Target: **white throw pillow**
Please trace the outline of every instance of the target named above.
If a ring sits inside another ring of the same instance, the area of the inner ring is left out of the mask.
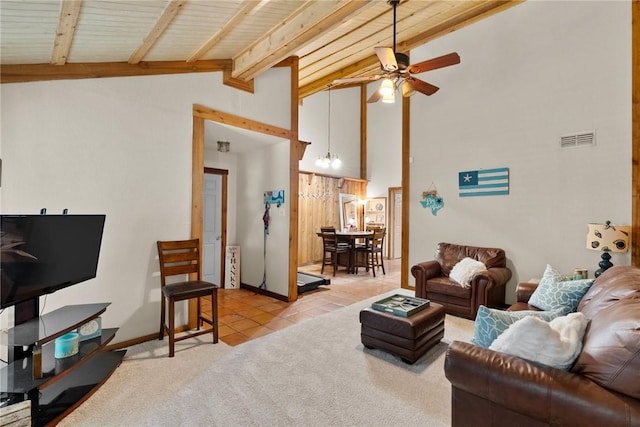
[[[480,271],[486,270],[485,264],[472,258],[466,257],[458,262],[452,269],[449,275],[450,278],[455,281],[462,286],[466,288],[470,287],[470,283],[474,275]]]
[[[528,316],[512,324],[490,345],[489,349],[517,356],[535,362],[561,369],[568,370],[582,350],[582,341],[588,321],[580,311],[564,316],[558,317],[548,322],[536,317]]]

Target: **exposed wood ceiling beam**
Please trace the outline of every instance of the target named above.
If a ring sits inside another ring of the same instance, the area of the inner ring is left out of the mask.
[[[223,71],[231,67],[231,60],[203,60],[192,63],[181,61],[141,62],[137,64],[131,64],[123,62],[115,63],[73,63],[60,66],[48,64],[37,64],[3,65],[0,69],[0,83],[10,83],[55,80],[114,77],[124,77],[144,75],[176,74],[185,73]]]
[[[136,64],[140,62],[151,48],[157,41],[169,25],[182,9],[187,0],[170,0],[168,4],[157,21],[144,39],[142,43],[128,59],[128,63],[132,64]]]
[[[151,61],[132,64],[122,62],[90,63],[74,63],[57,66],[49,64],[8,64],[0,66],[0,83],[12,83],[55,80],[135,76],[144,75],[178,74],[185,73],[223,71],[223,83],[233,87],[253,93],[254,80],[242,81],[232,78],[230,72],[232,63],[231,59],[221,59],[217,60],[202,60],[192,63],[181,61]],[[273,66],[278,67],[288,67],[294,60],[290,57]]]
[[[349,77],[353,77],[364,68],[379,66],[379,60],[377,56],[373,55],[360,61],[359,61],[333,73],[327,75],[322,78],[301,87],[299,93],[300,97],[303,98],[323,90],[336,79]]]
[[[308,2],[294,13],[273,31],[266,34],[251,46],[232,59],[234,60],[233,76],[239,78],[247,80],[255,77],[283,59],[294,55],[296,50],[319,36],[324,32],[346,19],[360,9],[370,4],[371,0],[344,1],[340,0],[326,0],[317,2]],[[309,27],[308,22],[316,23]]]
[[[82,4],[82,0],[63,0],[60,5],[59,19],[52,54],[51,63],[57,65],[62,65],[66,63],[68,58]]]
[[[260,1],[250,0],[245,0],[241,5],[237,12],[231,17],[227,23],[199,48],[187,59],[187,62],[193,62],[199,59],[231,32],[242,20],[244,20],[253,9],[260,4]]]
[[[525,0],[498,0],[478,3],[478,6],[463,13],[452,17],[431,29],[402,42],[397,43],[396,49],[398,52],[407,53],[412,49],[424,44],[429,41],[448,33],[456,30],[523,2]],[[301,98],[311,95],[324,89],[330,83],[339,78],[353,77],[360,74],[364,69],[377,67],[379,65],[378,58],[374,55],[335,72],[327,75],[300,88],[299,94]]]
[[[292,139],[294,136],[291,130],[268,124],[258,121],[213,109],[199,104],[194,104],[192,108],[193,116],[201,118],[230,126],[249,130],[269,135],[286,139]]]

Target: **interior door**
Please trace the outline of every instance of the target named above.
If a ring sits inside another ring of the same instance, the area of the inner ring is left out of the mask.
[[[222,243],[222,176],[209,173],[204,173],[203,200],[203,255],[202,259],[203,271],[203,280],[218,284],[222,286],[221,265]]]

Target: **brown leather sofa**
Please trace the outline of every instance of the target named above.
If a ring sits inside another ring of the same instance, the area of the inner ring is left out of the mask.
[[[416,264],[411,268],[411,272],[415,279],[415,293],[416,297],[428,299],[444,306],[447,314],[474,319],[479,306],[483,305],[488,307],[505,308],[505,286],[512,274],[510,269],[506,267],[506,256],[504,250],[497,248],[488,248],[447,243],[442,242],[437,245],[434,260]],[[463,287],[448,277],[452,269],[465,256],[483,262],[488,269],[476,274],[473,279],[469,288]]]
[[[640,426],[640,268],[616,265],[599,276],[579,304],[578,309],[589,321],[583,340],[583,350],[570,370],[566,371],[534,363],[523,359],[458,341],[452,343],[447,352],[445,362],[445,373],[452,385],[452,426],[537,426],[585,427],[590,426]],[[511,309],[536,309],[527,305],[528,297],[536,285],[524,284],[517,294],[519,300]]]

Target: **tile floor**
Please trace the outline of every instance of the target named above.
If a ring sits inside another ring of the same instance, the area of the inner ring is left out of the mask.
[[[219,325],[219,338],[228,345],[234,346],[303,321],[392,290],[400,288],[400,259],[391,261],[385,260],[385,276],[380,269],[374,278],[372,274],[361,267],[357,275],[349,274],[344,269],[339,269],[334,278],[331,267],[325,267],[324,275],[330,278],[331,284],[327,286],[321,286],[317,289],[300,294],[297,301],[288,303],[244,289],[220,289],[218,293]],[[320,264],[300,267],[299,271],[320,275]]]

